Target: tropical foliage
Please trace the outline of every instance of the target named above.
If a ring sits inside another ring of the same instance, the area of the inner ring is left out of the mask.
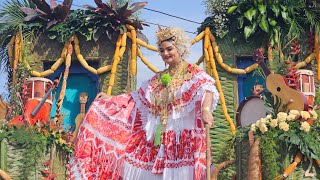
[[[57,5],[55,1],[56,0],[51,0],[50,6],[46,1],[40,0],[29,0],[36,6],[35,8],[25,7],[21,7],[21,9],[24,13],[27,16],[23,19],[26,21],[39,20],[44,23],[46,23],[46,27],[47,29],[51,27],[51,26],[64,21],[67,19],[71,7],[72,1],[73,0],[64,0],[62,4],[63,5]]]
[[[24,23],[24,20],[25,16],[22,10],[21,11],[21,7],[26,7],[33,8],[35,7],[33,3],[31,3],[27,0],[6,0],[5,2],[1,3],[0,8],[0,35],[1,33],[0,39],[1,43],[0,46],[3,47],[7,45],[8,41],[9,38],[19,31],[19,28],[26,30],[29,30],[35,26],[40,26],[40,24],[33,24],[29,26]]]
[[[246,40],[256,34],[259,34],[267,39],[272,46],[283,40],[292,39],[293,37],[297,37],[309,31],[314,31],[319,33],[320,25],[320,9],[315,6],[316,1],[312,0],[290,0],[286,1],[272,0],[239,0],[230,2],[229,0],[218,1],[216,0],[212,1],[206,0],[204,1],[207,6],[207,11],[212,12],[214,17],[213,20],[217,19],[217,16],[221,16],[221,6],[215,6],[218,2],[223,5],[230,5],[223,16],[225,20],[223,24],[229,24],[228,29],[224,30],[224,32],[233,31],[240,31]]]
[[[145,6],[148,2],[136,2],[129,5],[129,1],[124,3],[124,1],[110,0],[110,3],[104,3],[100,0],[95,0],[97,7],[93,7],[88,5],[83,6],[88,10],[81,10],[69,11],[73,0],[64,0],[62,4],[57,5],[54,0],[50,0],[50,5],[41,0],[15,0],[11,1],[7,0],[2,6],[0,10],[0,29],[1,39],[4,43],[1,46],[6,46],[8,38],[12,36],[21,29],[24,37],[33,35],[40,32],[48,32],[50,38],[57,39],[62,42],[69,38],[72,34],[77,33],[85,36],[87,40],[98,40],[101,35],[105,35],[110,38],[118,33],[126,32],[125,24],[130,24],[138,30],[142,30],[143,23],[136,17],[136,12]]]
[[[12,145],[16,147],[24,148],[25,150],[22,155],[22,159],[20,161],[19,168],[21,171],[21,179],[28,179],[28,177],[38,164],[40,160],[46,155],[52,146],[56,146],[58,151],[63,153],[67,158],[73,151],[73,146],[70,140],[71,136],[72,135],[70,131],[65,131],[61,128],[53,128],[53,129],[48,126],[44,126],[26,127],[16,128],[8,125],[8,121],[4,119],[0,121],[0,142],[5,138]]]

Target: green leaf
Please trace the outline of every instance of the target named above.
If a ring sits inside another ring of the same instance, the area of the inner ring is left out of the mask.
[[[268,18],[269,24],[272,26],[274,26],[278,23],[273,19],[272,19]]]
[[[274,34],[274,38],[276,44],[277,43],[279,42],[279,34],[278,29],[274,28],[273,30]]]
[[[256,10],[252,8],[251,8],[245,12],[244,15],[251,23],[253,16],[255,16],[256,12]]]
[[[242,16],[238,18],[238,29],[239,29],[243,28],[244,20],[243,16]]]
[[[259,23],[260,28],[265,32],[268,33],[269,31],[269,27],[268,22],[266,18],[266,15],[263,15],[260,22]]]
[[[48,37],[51,39],[55,39],[57,36],[54,34],[48,33]]]
[[[258,7],[259,11],[261,14],[265,14],[266,12],[266,5],[263,5],[259,4]]]
[[[249,39],[247,38],[250,37],[251,33],[252,35],[253,30],[251,26],[245,26],[244,31],[245,39]]]
[[[288,13],[283,11],[281,13],[282,17],[284,20],[288,20]]]
[[[232,6],[228,8],[227,13],[228,14],[230,14],[234,12],[234,10],[236,10],[238,6]]]
[[[280,10],[278,6],[274,5],[273,6],[272,4],[271,9],[275,14],[276,17],[278,17],[280,13]]]

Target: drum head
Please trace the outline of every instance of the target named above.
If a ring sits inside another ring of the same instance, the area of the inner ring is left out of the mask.
[[[246,97],[240,104],[236,113],[236,115],[237,127],[242,126],[242,127],[245,126],[250,125],[253,123],[254,123],[261,118],[263,118],[270,114],[265,106],[263,101],[260,96],[248,96],[250,97]]]

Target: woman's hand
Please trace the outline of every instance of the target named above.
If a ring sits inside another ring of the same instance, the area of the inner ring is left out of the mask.
[[[112,96],[108,96],[106,93],[102,92],[99,92],[101,93],[98,93],[95,99],[96,100],[108,99]]]
[[[204,123],[209,125],[210,127],[214,127],[214,119],[212,113],[213,112],[207,111],[202,111],[202,119]]]

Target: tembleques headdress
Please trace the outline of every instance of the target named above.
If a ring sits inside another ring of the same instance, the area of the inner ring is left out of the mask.
[[[182,58],[184,58],[189,54],[189,50],[191,43],[187,35],[182,29],[175,27],[168,27],[164,29],[163,29],[159,26],[158,27],[158,31],[156,32],[157,40],[158,47],[163,41],[170,40],[172,43],[177,49]]]

